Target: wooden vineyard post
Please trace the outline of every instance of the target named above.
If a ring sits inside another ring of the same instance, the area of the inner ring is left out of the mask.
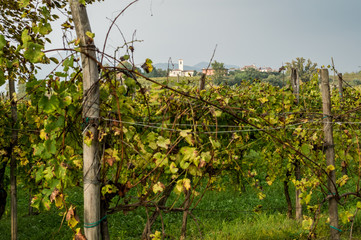
[[[14,149],[16,147],[18,139],[18,134],[16,129],[17,127],[17,104],[15,100],[15,95],[16,93],[15,88],[15,84],[14,80],[10,76],[9,83],[9,90],[11,102],[12,129],[11,146],[10,172],[10,183],[11,189],[10,193],[11,197],[11,240],[17,240],[17,187],[16,174],[17,164]]]
[[[338,85],[339,91],[341,102],[341,106],[342,108],[343,96],[343,88],[342,84],[343,86],[342,81],[343,81],[342,74],[342,73],[339,73],[338,76]]]
[[[298,72],[296,68],[291,68],[291,81],[293,89],[293,92],[297,99],[297,104],[299,104],[299,87],[300,85]]]
[[[329,80],[329,74],[327,69],[321,69],[320,75],[321,77],[321,85],[323,109],[324,139],[324,147],[325,151],[327,168],[330,166],[335,166],[335,155],[334,148],[333,131],[332,120],[330,91]],[[332,240],[339,240],[340,238],[338,220],[338,208],[336,196],[337,189],[336,188],[336,177],[335,170],[330,170],[332,171],[328,171],[328,190],[330,191],[329,195],[333,195],[329,199],[329,206],[330,232]]]
[[[342,73],[339,73],[337,74],[338,78],[338,86],[340,98],[340,108],[342,111],[343,103],[343,82]],[[342,168],[342,175],[347,175],[347,163],[344,159],[341,164]],[[342,127],[341,130],[339,131],[342,131]]]
[[[203,73],[200,79],[199,84],[199,90],[204,90],[205,89],[205,85],[206,75],[207,74]]]
[[[180,240],[185,240],[186,238],[187,224],[188,212],[190,205],[191,201],[190,200],[191,195],[191,191],[190,189],[185,191],[185,200],[184,207],[183,218],[182,222],[181,235]]]
[[[297,106],[299,103],[299,85],[300,85],[298,72],[296,68],[291,68],[291,83],[293,88],[293,92],[297,99]],[[295,197],[295,210],[296,220],[302,221],[302,207],[300,195],[301,193],[301,189],[296,188]],[[296,158],[294,163],[295,169],[295,177],[297,181],[301,180],[301,169],[300,160]]]
[[[83,120],[85,124],[85,128],[83,132],[83,138],[91,138],[92,140],[89,147],[84,141],[83,146],[83,163],[84,219],[84,232],[87,240],[96,240],[100,239],[100,185],[99,175],[100,171],[98,134],[99,114],[99,98],[98,69],[96,59],[96,49],[93,43],[93,39],[88,36],[91,31],[89,20],[87,14],[86,7],[77,0],[70,0],[71,11],[78,39],[80,39],[82,65],[83,73]]]

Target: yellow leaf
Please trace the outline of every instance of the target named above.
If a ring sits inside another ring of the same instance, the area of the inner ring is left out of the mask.
[[[63,207],[63,194],[61,194],[55,198],[55,203],[56,207],[61,208]]]
[[[309,217],[305,216],[304,215],[304,220],[302,222],[302,228],[306,230],[309,230],[311,227],[313,223],[313,219]]]
[[[84,137],[84,143],[88,146],[90,147],[92,143],[92,141],[94,137],[93,133],[91,131],[87,131]]]
[[[180,131],[180,136],[185,137],[189,136],[188,135],[188,133],[192,132],[191,131],[189,128],[188,130],[184,130]]]
[[[327,170],[326,168],[327,173],[329,173],[334,170],[335,170],[335,167],[332,165],[327,166]]]
[[[222,111],[217,110],[215,111],[214,112],[214,116],[217,117],[221,117],[222,113]]]
[[[183,179],[183,185],[186,190],[189,190],[191,188],[190,179]]]
[[[47,140],[48,139],[47,134],[43,128],[40,132],[40,138],[43,140]]]
[[[307,195],[304,199],[304,200],[307,205],[310,201],[312,196],[312,192],[311,190],[310,194]]]
[[[174,189],[174,191],[178,194],[179,194],[185,190],[189,190],[191,188],[190,179],[180,179],[182,180],[178,180],[176,185]]]
[[[164,184],[160,182],[159,182],[153,186],[153,191],[156,195],[158,192],[163,192],[163,191],[165,188]]]
[[[95,34],[91,32],[87,31],[86,34],[89,38],[93,39],[95,36]]]
[[[68,221],[68,225],[72,228],[74,228],[78,223],[78,222],[74,216],[72,216]]]
[[[349,179],[350,178],[346,175],[344,175],[335,182],[340,186],[342,186],[346,184]]]
[[[268,101],[269,100],[265,97],[258,99],[262,104]]]
[[[183,181],[182,180],[178,180],[176,185],[174,189],[174,191],[177,192],[175,193],[179,195],[183,190]]]
[[[261,200],[265,198],[266,196],[263,192],[259,192],[258,194],[258,198]]]
[[[151,240],[161,240],[162,239],[162,235],[161,232],[157,231],[153,234],[148,235],[151,237]]]

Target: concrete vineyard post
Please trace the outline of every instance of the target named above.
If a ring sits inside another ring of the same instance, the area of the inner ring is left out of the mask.
[[[329,79],[329,74],[327,69],[321,69],[320,75],[321,77],[321,83],[323,114],[323,120],[324,128],[323,126],[324,136],[324,146],[325,150],[326,160],[327,167],[331,166],[335,166],[335,154],[334,150],[333,129],[332,121],[331,104],[330,90]],[[339,240],[340,236],[338,220],[338,213],[337,196],[336,181],[336,177],[335,170],[329,170],[328,173],[328,190],[330,191],[329,195],[333,195],[329,199],[329,206],[330,232],[332,240]]]
[[[78,39],[80,39],[82,67],[83,71],[83,120],[85,124],[83,134],[83,138],[92,136],[92,141],[89,147],[84,141],[83,146],[83,163],[84,219],[84,225],[89,225],[89,228],[84,228],[85,237],[89,240],[96,240],[100,239],[100,224],[96,224],[100,219],[100,186],[99,175],[100,171],[98,133],[99,115],[99,98],[98,69],[96,59],[96,49],[93,43],[93,39],[88,36],[91,31],[89,20],[87,14],[86,7],[78,2],[78,0],[70,0],[71,11]]]

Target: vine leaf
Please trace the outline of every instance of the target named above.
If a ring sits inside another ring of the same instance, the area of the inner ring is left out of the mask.
[[[90,39],[90,40],[92,43],[95,36],[95,34],[91,32],[87,31],[86,34]]]
[[[332,172],[334,169],[335,171],[335,169],[334,165],[329,165],[329,167],[328,165],[326,169],[327,173],[328,173]]]
[[[23,43],[23,47],[27,47],[28,42],[31,40],[31,36],[30,38],[28,29],[25,29],[22,33],[21,39]]]
[[[24,54],[24,57],[29,60],[29,61],[33,63],[37,63],[41,62],[43,58],[45,55],[41,50],[43,49],[43,45],[37,44],[38,43],[28,42],[27,45],[27,49]]]
[[[156,182],[158,183],[154,185],[153,187],[153,191],[156,195],[158,192],[163,192],[163,191],[165,188],[164,184],[160,182]]]
[[[174,162],[172,162],[169,167],[170,168],[170,172],[174,174],[178,172],[178,170],[179,170]]]
[[[50,57],[49,59],[56,64],[60,64],[59,63],[58,59],[54,57]]]
[[[304,216],[304,220],[302,222],[302,228],[306,230],[309,230],[311,227],[313,223],[313,219],[307,216]]]
[[[2,86],[5,82],[6,80],[4,72],[0,69],[0,86]]]
[[[76,231],[75,240],[86,240],[86,238],[82,233],[80,228],[77,228]]]
[[[24,8],[28,6],[30,2],[30,0],[23,0],[19,1],[19,6],[20,8]]]
[[[6,45],[6,41],[4,36],[0,34],[0,50],[2,50]]]
[[[146,73],[149,73],[153,71],[152,60],[151,60],[148,58],[147,58],[144,64],[141,66]]]
[[[165,137],[159,136],[158,139],[157,144],[159,147],[167,149],[169,144],[170,144],[170,140],[168,139],[163,138]]]
[[[78,224],[79,220],[78,216],[77,216],[75,211],[75,207],[71,206],[68,210],[67,212],[66,219],[68,223],[68,225],[72,228],[73,228]]]

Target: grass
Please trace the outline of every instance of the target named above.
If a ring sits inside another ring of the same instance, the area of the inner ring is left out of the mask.
[[[283,194],[282,184],[274,184],[263,192],[268,196],[263,200],[259,200],[256,191],[250,188],[241,194],[233,189],[221,192],[213,191],[207,193],[193,214],[197,221],[190,217],[188,223],[187,239],[200,239],[200,228],[203,239],[273,239],[307,239],[307,231],[303,229],[301,224],[291,219],[287,219],[285,215],[286,204]],[[61,211],[54,208],[47,212],[43,212],[38,215],[32,216],[27,215],[28,195],[20,190],[24,188],[20,185],[18,207],[19,225],[18,230],[20,239],[73,239],[73,234],[66,224],[61,225],[62,218]],[[146,220],[145,208],[140,208],[132,212],[126,213],[119,212],[108,217],[111,239],[120,240],[129,239],[140,239]],[[178,239],[180,235],[182,213],[162,213],[166,233],[173,239]],[[0,239],[10,239],[10,212],[8,203],[6,213],[0,221]],[[329,227],[326,222],[327,216],[326,207],[318,224],[317,239],[328,239]],[[78,213],[82,219],[82,189],[74,189],[71,193],[69,199],[78,205]],[[358,214],[354,228],[354,239],[361,239],[361,218]],[[342,239],[349,239],[350,223],[341,224],[342,234]],[[347,210],[351,212],[355,211],[355,207],[340,206],[340,214]],[[152,229],[153,232],[162,230],[161,223],[159,220]],[[262,205],[259,211],[253,211],[258,205]],[[295,189],[290,189],[292,194]]]

